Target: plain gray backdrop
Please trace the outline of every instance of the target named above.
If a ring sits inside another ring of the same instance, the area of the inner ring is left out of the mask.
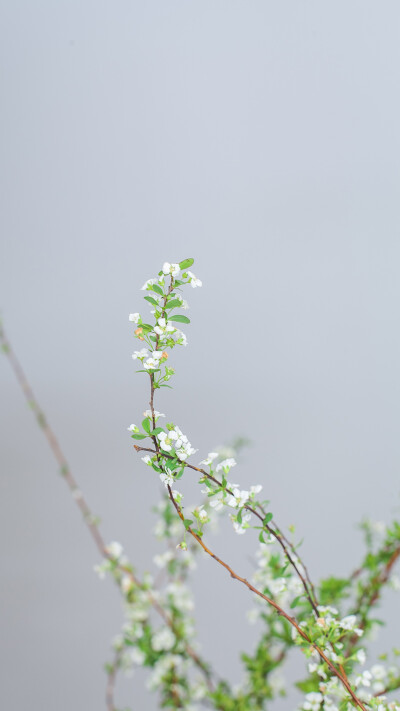
[[[356,523],[366,516],[389,522],[398,512],[400,448],[399,429],[400,291],[399,140],[400,10],[398,2],[289,0],[285,2],[204,0],[9,2],[1,2],[2,186],[1,309],[6,328],[90,505],[101,517],[105,539],[122,541],[139,572],[153,568],[152,557],[160,549],[151,532],[155,520],[149,509],[159,496],[159,484],[135,454],[126,427],[139,419],[148,402],[147,379],[136,374],[131,354],[136,346],[127,314],[144,309],[140,287],[163,263],[192,256],[204,288],[188,292],[192,324],[186,328],[189,346],[174,353],[174,390],[161,392],[158,407],[184,430],[199,451],[193,462],[236,434],[253,440],[234,476],[244,485],[261,482],[282,527],[295,523],[312,576],[347,573],[359,561],[363,551]],[[10,710],[96,711],[105,707],[103,663],[110,658],[110,642],[122,623],[121,599],[110,581],[100,582],[92,570],[99,557],[58,473],[47,446],[4,358],[0,363],[1,393],[1,706]],[[245,610],[251,606],[250,595],[209,560],[200,559],[193,583],[203,654],[233,681],[240,677],[239,651],[253,646],[257,632],[246,624]],[[228,525],[214,546],[247,575],[251,571],[254,534],[236,538]],[[158,709],[157,700],[146,693],[141,672],[118,688],[117,701],[138,711]],[[398,598],[388,592],[382,609],[390,624],[376,650],[381,653],[400,641]],[[305,662],[295,655],[290,674],[301,679]],[[273,708],[295,708],[296,697]]]

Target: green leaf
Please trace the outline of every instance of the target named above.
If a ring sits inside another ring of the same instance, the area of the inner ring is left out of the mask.
[[[131,437],[137,440],[141,440],[146,438],[147,436],[148,435],[140,434],[132,434]]]
[[[173,299],[172,301],[168,302],[166,308],[168,309],[180,307],[182,306],[182,302],[181,301],[177,299]]]
[[[162,296],[164,296],[164,293],[160,286],[157,284],[153,284],[152,287],[153,290],[157,293]]]
[[[309,693],[315,691],[317,692],[319,689],[319,681],[318,677],[314,676],[303,681],[295,682],[295,686],[305,693]]]
[[[153,305],[158,306],[158,303],[153,297],[149,296],[144,296],[145,300],[146,300]]]
[[[184,519],[183,522],[184,525],[186,530],[188,530],[188,529],[193,522],[193,520],[188,519]]]
[[[149,433],[151,436],[155,436],[159,434],[163,431],[163,428],[161,427],[157,427]]]
[[[144,322],[141,326],[141,327],[145,333],[146,331],[146,333],[153,330],[153,326],[149,324],[144,324]]]
[[[263,520],[263,525],[266,526],[270,523],[273,518],[273,513],[267,513],[264,519]]]
[[[173,321],[183,323],[190,323],[190,319],[187,317],[183,315],[178,314],[176,315],[172,315],[168,317],[168,321]]]
[[[259,537],[258,537],[260,542],[265,543],[264,537],[263,535],[263,531],[260,531]]]
[[[193,265],[194,261],[194,259],[192,258],[188,258],[179,263],[179,266],[181,270],[187,269],[188,268]]]
[[[302,599],[302,595],[298,595],[300,596],[295,597],[290,606],[291,609],[295,608],[298,604],[301,599]]]
[[[142,422],[142,426],[144,430],[147,434],[150,434],[150,419],[146,417]]]

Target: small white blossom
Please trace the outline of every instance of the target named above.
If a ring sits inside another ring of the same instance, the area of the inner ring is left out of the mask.
[[[321,704],[323,701],[323,697],[321,693],[317,692],[313,692],[306,694],[306,700],[303,704],[302,708],[306,711],[317,711],[321,708]]]
[[[145,661],[146,657],[145,653],[137,647],[134,647],[131,652],[131,660],[134,664],[139,666],[143,666]]]
[[[154,412],[154,416],[156,421],[160,418],[158,417],[165,417],[165,414],[159,412],[155,410]],[[152,411],[149,409],[143,412],[144,417],[147,417],[152,418]]]
[[[123,546],[118,542],[111,542],[110,544],[106,546],[105,550],[113,559],[118,560],[121,558],[123,551]]]
[[[250,495],[254,495],[260,493],[263,487],[261,486],[263,485],[256,485],[250,487]]]
[[[218,464],[216,468],[216,472],[218,472],[222,470],[226,473],[228,473],[231,468],[235,466],[236,466],[236,462],[234,458],[227,458]]]
[[[122,590],[125,594],[129,592],[133,589],[134,585],[132,578],[128,575],[124,575],[121,580],[121,588]]]
[[[249,492],[245,490],[240,490],[236,487],[233,491],[233,495],[230,495],[227,502],[229,506],[235,508],[239,508],[245,505],[249,498]]]
[[[135,424],[131,424],[127,429],[128,429],[128,431],[137,433],[138,431],[139,433],[139,429]]]
[[[232,521],[235,532],[240,535],[240,534],[244,534],[246,531],[247,526],[245,526],[251,518],[250,514],[247,514],[242,516],[242,522],[240,523],[232,518]]]
[[[174,481],[173,475],[165,473],[161,473],[160,475],[160,479],[167,489],[168,484],[170,486],[172,486],[173,485]]]
[[[357,676],[355,680],[355,686],[357,687],[361,685],[367,687],[371,686],[371,681],[372,677],[371,673],[367,670],[364,670],[361,675]]]
[[[361,664],[365,664],[366,660],[366,654],[364,649],[359,649],[356,654],[357,661]]]
[[[144,463],[151,466],[151,462],[152,462],[150,455],[146,455],[141,458]]]
[[[148,279],[145,283],[141,288],[141,290],[149,290],[149,286],[150,287],[157,282],[157,279],[153,278],[152,279]]]
[[[142,360],[149,355],[148,350],[145,348],[142,349],[136,352],[135,350],[131,357],[135,360],[136,359]]]
[[[189,277],[190,285],[194,288],[203,286],[202,285],[202,281],[195,276],[191,271],[187,271],[188,277]]]
[[[175,636],[172,631],[168,627],[164,627],[153,635],[152,642],[152,646],[155,651],[169,651],[174,646],[175,642]]]
[[[208,452],[207,458],[199,462],[199,466],[201,465],[210,466],[214,460],[218,457],[218,453],[214,452],[210,452],[209,454]]]
[[[137,324],[140,318],[140,314],[138,313],[133,313],[129,315],[129,321],[133,322],[133,323]]]
[[[173,276],[178,276],[180,269],[179,264],[175,263],[170,264],[172,263],[165,262],[163,265],[162,270],[165,275],[171,274]]]
[[[212,498],[210,502],[210,507],[214,509],[216,511],[218,511],[222,509],[224,504],[224,496],[222,491],[220,491],[213,497]]]

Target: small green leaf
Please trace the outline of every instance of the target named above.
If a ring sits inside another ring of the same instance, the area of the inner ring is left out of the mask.
[[[162,296],[164,296],[164,293],[160,286],[157,284],[153,284],[152,287],[153,290],[157,293]]]
[[[173,299],[172,301],[168,302],[166,308],[168,309],[180,307],[182,306],[182,302],[181,301],[177,299]]]
[[[179,266],[181,270],[186,269],[193,265],[194,261],[194,259],[190,258],[188,258],[179,263]]]
[[[263,531],[260,531],[259,537],[258,537],[260,542],[265,543],[264,537],[263,535]]]
[[[193,522],[193,520],[188,519],[184,519],[183,522],[184,525],[186,530],[188,530],[188,529]]]
[[[149,296],[144,296],[145,300],[146,300],[153,305],[158,306],[158,304],[156,300],[153,297]]]
[[[291,609],[295,608],[298,604],[301,599],[302,599],[302,595],[298,595],[300,596],[295,597],[290,606]]]
[[[149,433],[151,436],[155,436],[159,434],[163,431],[163,428],[161,427],[157,427]]]
[[[187,317],[183,315],[178,314],[176,315],[172,315],[168,317],[168,320],[182,323],[190,323],[190,319]]]
[[[144,322],[141,326],[141,327],[146,333],[153,330],[153,326],[149,324],[144,324]]]
[[[138,434],[132,434],[131,437],[137,440],[141,440],[146,438],[147,436],[148,435]]]
[[[268,526],[268,525],[271,521],[273,518],[273,513],[267,513],[263,521],[264,526]]]
[[[142,426],[144,430],[147,434],[150,434],[150,419],[146,417],[142,422]]]

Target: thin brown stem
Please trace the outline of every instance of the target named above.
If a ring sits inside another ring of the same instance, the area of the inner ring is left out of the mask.
[[[106,705],[107,711],[116,711],[114,700],[115,688],[117,673],[118,673],[119,663],[121,656],[121,652],[117,651],[115,654],[114,660],[109,669],[107,674],[106,697]]]
[[[278,614],[286,619],[296,630],[299,635],[317,652],[320,657],[327,665],[332,672],[340,681],[347,690],[356,706],[363,711],[367,710],[352,688],[347,679],[338,668],[337,669],[321,648],[311,640],[297,622],[294,617],[292,617],[272,599],[253,586],[247,579],[237,574],[231,567],[231,566],[214,553],[206,545],[200,536],[197,535],[190,526],[185,527],[186,531],[192,536],[209,556],[226,569],[230,576],[243,584],[252,592],[264,600],[275,609]],[[184,522],[184,515],[179,505],[174,498],[170,485],[167,486],[170,499],[176,510],[180,519]]]
[[[274,537],[283,550],[286,557],[298,576],[302,584],[310,604],[317,619],[319,615],[317,606],[318,604],[312,584],[309,585],[306,579],[302,574],[297,564],[290,553],[287,543],[287,539],[283,536],[280,530],[273,520],[272,525],[268,524],[264,524],[264,520],[266,513],[260,506],[262,514],[249,504],[245,504],[243,508],[250,512],[260,520],[265,530]],[[222,487],[222,482],[207,472],[203,469],[186,462],[181,462],[182,465],[199,473],[208,479],[214,482],[217,486]],[[142,447],[138,445],[134,445],[137,452],[144,451],[159,455],[159,449],[157,443],[157,451],[150,448]],[[162,452],[162,456],[169,459],[173,459],[173,456]],[[225,490],[228,494],[233,495],[233,493],[227,486]],[[306,572],[305,566],[302,563],[302,566]],[[308,579],[308,572],[306,576]]]
[[[80,489],[77,482],[70,469],[69,465],[54,432],[48,422],[35,396],[27,378],[14,352],[1,324],[0,325],[0,344],[9,361],[29,405],[36,417],[38,423],[60,468],[61,473],[69,488],[75,502],[82,514],[84,520],[97,548],[102,556],[115,562],[108,552],[95,518]],[[134,574],[130,567],[117,563],[118,570],[129,576],[135,586],[145,591],[151,604],[164,621],[170,628],[178,639],[181,636],[173,621],[158,602],[153,595]],[[190,645],[185,642],[185,651],[202,673],[211,692],[213,688],[210,671],[207,664],[203,661]]]

